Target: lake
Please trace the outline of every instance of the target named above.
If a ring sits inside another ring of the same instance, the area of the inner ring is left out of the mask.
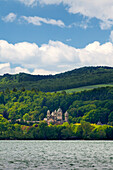
[[[11,170],[15,169],[24,170],[26,169],[31,170],[49,170],[49,169],[53,170],[57,169],[66,170],[78,170],[83,169],[88,170],[86,169],[97,170],[104,170],[109,169],[113,170],[113,141],[81,141],[77,140],[69,141],[35,141],[37,140],[31,141],[6,141],[1,140],[0,143],[0,170],[4,170],[6,169]]]

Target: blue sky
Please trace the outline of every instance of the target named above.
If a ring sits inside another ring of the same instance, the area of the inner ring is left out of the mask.
[[[113,0],[70,0],[4,0],[0,0],[0,74],[9,73],[13,74],[23,72],[34,74],[54,74],[66,71],[85,66],[96,66],[98,65],[113,66]]]

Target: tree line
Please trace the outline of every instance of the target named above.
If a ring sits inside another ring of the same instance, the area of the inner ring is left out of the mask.
[[[45,121],[41,121],[38,125],[36,124],[31,125],[33,126],[27,126],[19,124],[16,123],[12,124],[5,119],[1,114],[0,116],[0,139],[11,139],[9,140],[19,139],[23,140],[27,139],[31,140],[68,140],[66,139],[73,140],[79,139],[96,140],[94,139],[98,140],[102,139],[107,140],[105,139],[113,140],[113,126],[107,125],[102,125],[104,126],[98,125],[92,125],[88,122],[82,121],[81,124],[78,125],[74,124],[63,123],[62,125],[54,125],[50,124],[49,127]]]
[[[42,76],[40,75],[33,75],[22,73],[16,74],[14,75],[6,74],[2,76],[0,76],[0,89],[1,91],[6,90],[7,86],[10,90],[13,89],[15,86],[17,89],[21,89],[23,87],[25,87],[26,90],[30,90],[33,88],[34,88],[40,91],[46,92],[50,92],[63,90],[75,88],[79,87],[92,85],[103,84],[113,83],[113,68],[111,67],[84,67],[82,68],[76,69],[74,70],[59,74],[55,75]]]

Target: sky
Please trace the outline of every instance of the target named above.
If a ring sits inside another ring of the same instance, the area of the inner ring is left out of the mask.
[[[0,0],[0,76],[7,73],[14,74],[23,72],[36,75],[40,74],[41,75],[55,74],[67,71],[86,66],[109,66],[113,67],[113,0]]]

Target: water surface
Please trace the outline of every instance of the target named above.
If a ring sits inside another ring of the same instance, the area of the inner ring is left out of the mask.
[[[2,141],[1,139],[0,144],[0,170],[11,169],[11,170],[15,169],[24,170],[26,169],[31,170],[44,170],[49,170],[49,169],[53,170],[57,169],[66,170],[66,169],[71,170],[87,169],[96,170],[107,170],[105,169],[113,170],[113,141],[6,141]]]

